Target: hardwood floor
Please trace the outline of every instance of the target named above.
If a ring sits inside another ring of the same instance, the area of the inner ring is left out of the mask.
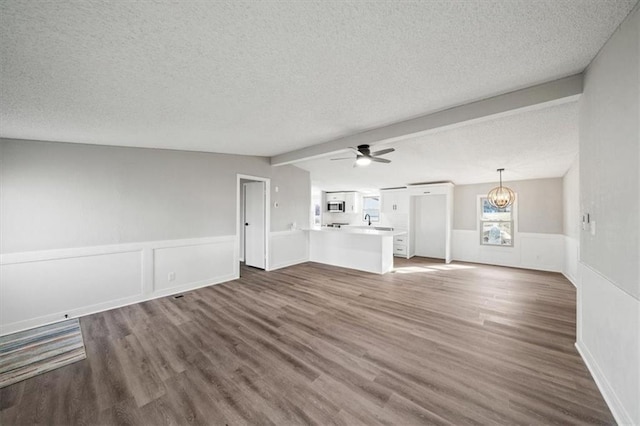
[[[311,263],[268,273],[243,266],[241,279],[183,294],[182,298],[167,297],[81,318],[88,359],[0,390],[0,424],[188,424],[398,424],[614,424],[613,418],[575,348],[575,288],[559,274],[464,263],[446,265],[431,259],[415,258],[410,261],[396,259],[396,272],[381,276]]]

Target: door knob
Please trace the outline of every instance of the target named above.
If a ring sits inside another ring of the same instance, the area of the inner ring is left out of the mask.
[[[248,223],[243,224],[246,226],[247,226],[250,224]]]

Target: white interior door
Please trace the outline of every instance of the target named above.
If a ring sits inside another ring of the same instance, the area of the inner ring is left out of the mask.
[[[266,260],[265,221],[265,182],[252,182],[244,184],[245,205],[244,226],[245,230],[244,234],[245,238],[245,264],[257,268],[265,269]]]
[[[430,195],[416,197],[415,212],[415,229],[414,233],[415,249],[415,254],[419,256],[443,259],[446,257],[446,235],[447,223],[446,218],[447,212],[445,195]]]

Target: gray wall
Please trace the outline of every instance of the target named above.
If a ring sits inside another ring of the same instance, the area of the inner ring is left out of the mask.
[[[236,173],[275,178],[275,182],[285,179],[290,189],[281,194],[281,204],[295,208],[272,211],[272,231],[287,229],[286,222],[309,223],[309,173],[293,166],[272,169],[267,158],[192,152],[0,139],[0,229],[1,235],[0,252],[5,253],[149,241],[231,235],[236,233]]]
[[[640,210],[640,3],[605,44],[586,72],[579,114],[580,154],[579,165],[580,209],[582,213],[588,213],[596,223],[595,236],[588,230],[580,231],[580,283],[578,287],[577,345],[588,364],[619,424],[640,424],[640,312]]]
[[[287,167],[280,166],[273,168],[271,184],[271,231],[274,232],[290,229],[291,224],[295,221],[298,228],[308,228],[310,221],[311,186],[309,172],[293,166]],[[279,207],[274,207],[274,202],[278,202]],[[275,192],[276,186],[280,190]]]
[[[584,91],[580,103],[580,182],[581,210],[596,221],[596,236],[586,232],[581,233],[581,260],[623,289],[636,297],[640,297],[640,246],[638,230],[640,226],[639,198],[640,194],[640,76],[639,53],[640,47],[639,12],[636,6],[634,19],[628,20],[623,30],[616,32],[616,42],[609,42],[590,66],[585,76]]]
[[[518,232],[561,234],[563,230],[563,187],[561,178],[551,178],[549,179],[540,179],[506,182],[502,183],[516,192],[518,207]],[[498,184],[495,182],[482,184],[454,186],[454,229],[465,230],[476,230],[478,226],[477,205],[477,196],[486,194]]]

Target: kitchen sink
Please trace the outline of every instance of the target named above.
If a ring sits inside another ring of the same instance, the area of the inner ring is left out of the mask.
[[[340,228],[347,229],[357,229],[361,230],[380,231],[392,231],[395,229],[392,227],[388,227],[368,226],[364,225],[360,226],[344,226],[344,225]]]

